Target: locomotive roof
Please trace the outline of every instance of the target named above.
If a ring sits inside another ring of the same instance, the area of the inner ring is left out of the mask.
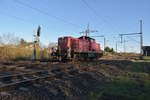
[[[80,39],[85,38],[87,40],[96,40],[92,38],[87,36],[82,36],[78,38]]]
[[[81,39],[85,38],[87,40],[91,40],[95,41],[95,39],[87,36],[82,36],[77,39]],[[65,36],[63,37],[59,37],[62,38],[74,38],[70,36]]]

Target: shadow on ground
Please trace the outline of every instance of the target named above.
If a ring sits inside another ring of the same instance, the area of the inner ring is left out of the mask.
[[[52,80],[48,81],[41,81],[38,83],[33,83],[32,85],[24,87],[20,87],[17,89],[12,91],[2,92],[0,94],[0,100],[150,100],[150,96],[149,98],[150,92],[150,83],[149,68],[150,66],[148,62],[144,63],[142,62],[120,61],[110,60],[111,63],[106,65],[101,64],[100,65],[98,61],[96,64],[92,62],[88,62],[87,65],[89,66],[93,66],[93,67],[85,71],[80,71],[73,74],[75,75],[70,75],[64,76],[61,78],[56,78]]]

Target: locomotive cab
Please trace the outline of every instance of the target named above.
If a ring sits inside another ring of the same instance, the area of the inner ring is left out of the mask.
[[[59,45],[58,50],[59,54],[58,52],[59,57],[61,57],[61,59],[70,59],[71,57],[71,37],[62,37],[58,39],[58,47]]]

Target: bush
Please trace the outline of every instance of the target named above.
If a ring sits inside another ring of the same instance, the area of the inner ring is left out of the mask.
[[[114,54],[115,53],[114,49],[109,47],[105,47],[104,51],[107,52]]]
[[[0,59],[1,59],[5,60],[3,59],[7,60],[10,59],[25,58],[30,58],[31,57],[33,53],[31,52],[34,50],[30,49],[21,47],[12,46],[4,45],[6,46],[1,46],[0,49]]]

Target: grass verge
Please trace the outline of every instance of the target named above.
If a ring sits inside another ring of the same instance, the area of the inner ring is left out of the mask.
[[[123,77],[120,77],[113,79],[111,82],[102,87],[101,86],[97,87],[98,88],[94,91],[90,92],[89,96],[89,100],[150,100],[150,80],[146,78],[147,79],[137,78],[139,79],[135,78]]]

